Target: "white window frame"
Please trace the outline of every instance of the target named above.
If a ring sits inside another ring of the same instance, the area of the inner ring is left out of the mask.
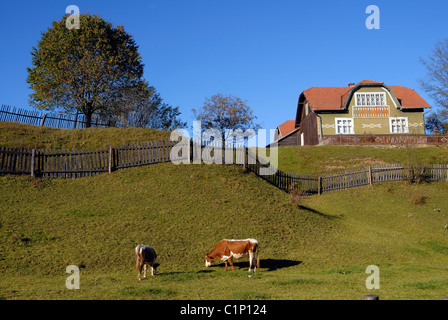
[[[408,118],[406,117],[391,117],[389,118],[390,132],[392,134],[398,134],[409,133],[409,129]],[[399,126],[395,123],[394,125],[394,122],[398,121],[398,120],[403,122],[404,120],[404,128],[403,125]],[[393,130],[396,128],[400,128],[404,129],[404,131],[398,130]]]
[[[387,106],[386,93],[384,92],[356,92],[355,95],[355,106]],[[375,95],[378,95],[378,97],[381,102],[382,99],[382,103],[376,103],[377,100]],[[372,95],[373,97],[373,102],[372,99]]]
[[[342,134],[354,134],[354,122],[353,118],[335,118],[335,132],[337,135]],[[347,123],[345,126],[347,127],[347,131],[342,129],[343,132],[338,132],[339,127],[344,128],[344,125],[342,124],[338,124],[338,121],[346,121]],[[349,123],[351,124],[348,124]]]

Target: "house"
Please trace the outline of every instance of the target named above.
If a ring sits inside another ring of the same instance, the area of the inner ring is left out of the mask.
[[[389,135],[390,136],[414,134],[419,135],[425,135],[424,110],[431,107],[419,94],[412,89],[398,85],[388,86],[381,82],[369,80],[364,80],[356,84],[352,83],[345,87],[312,87],[302,92],[299,97],[294,128],[288,135],[279,138],[278,145],[290,145],[292,140],[298,145],[313,145],[324,144],[327,140],[342,137],[349,137]]]
[[[281,138],[282,144],[283,146],[288,145],[297,145],[297,136],[295,133],[300,129],[295,127],[296,120],[287,120],[276,128],[274,135],[274,141],[279,141]]]

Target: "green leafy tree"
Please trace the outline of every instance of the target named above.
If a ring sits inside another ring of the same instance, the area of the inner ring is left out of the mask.
[[[42,33],[42,37],[37,46],[32,49],[32,68],[27,68],[28,76],[27,80],[33,92],[30,96],[30,104],[40,109],[51,110],[60,108],[68,113],[83,113],[89,128],[92,116],[106,110],[107,106],[121,89],[132,87],[138,84],[143,74],[143,64],[136,44],[132,36],[125,32],[123,26],[115,26],[96,15],[80,14],[80,29],[67,29],[66,20],[69,15],[65,15],[62,20],[53,23],[47,31]]]

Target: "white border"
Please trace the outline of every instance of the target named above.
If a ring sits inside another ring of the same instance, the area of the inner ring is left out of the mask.
[[[341,118],[335,117],[335,134],[337,135],[341,135],[354,134],[354,119],[352,118]],[[351,121],[351,132],[345,133],[339,133],[337,132],[338,128],[337,121],[340,120],[342,121],[345,120]]]
[[[400,134],[409,133],[409,130],[408,117],[389,117],[389,123],[390,133],[393,134]],[[405,131],[403,132],[393,132],[392,129],[392,120],[402,120],[404,119],[405,121]]]
[[[361,91],[359,92],[355,92],[355,97],[354,106],[367,107],[385,106],[389,106],[387,104],[387,100],[386,93],[377,91],[369,92],[371,91]],[[358,105],[357,103],[358,99],[357,96],[361,94],[381,94],[383,97],[384,105]],[[382,88],[382,89],[386,90],[383,88]]]

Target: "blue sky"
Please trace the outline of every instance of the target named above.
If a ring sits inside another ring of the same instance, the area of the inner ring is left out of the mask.
[[[42,32],[51,26],[52,21],[61,19],[68,5],[77,5],[82,13],[97,14],[116,25],[124,25],[126,31],[133,35],[139,47],[145,67],[144,77],[156,88],[167,103],[180,108],[182,119],[192,125],[193,117],[191,109],[201,107],[205,98],[217,93],[234,95],[248,101],[263,128],[272,129],[286,120],[294,119],[299,93],[312,86],[342,86],[365,79],[381,81],[388,85],[401,85],[413,88],[430,103],[434,103],[418,85],[417,80],[425,76],[425,70],[418,59],[429,56],[437,40],[448,38],[448,1],[354,0],[318,0],[314,1],[292,0],[189,0],[103,1],[59,1],[1,1],[0,12],[1,49],[0,54],[0,104],[27,108],[30,91],[26,82],[27,74],[26,68],[31,66],[31,48],[36,46]],[[365,13],[367,6],[374,4],[380,8],[380,30],[368,30],[364,23],[369,15]]]

